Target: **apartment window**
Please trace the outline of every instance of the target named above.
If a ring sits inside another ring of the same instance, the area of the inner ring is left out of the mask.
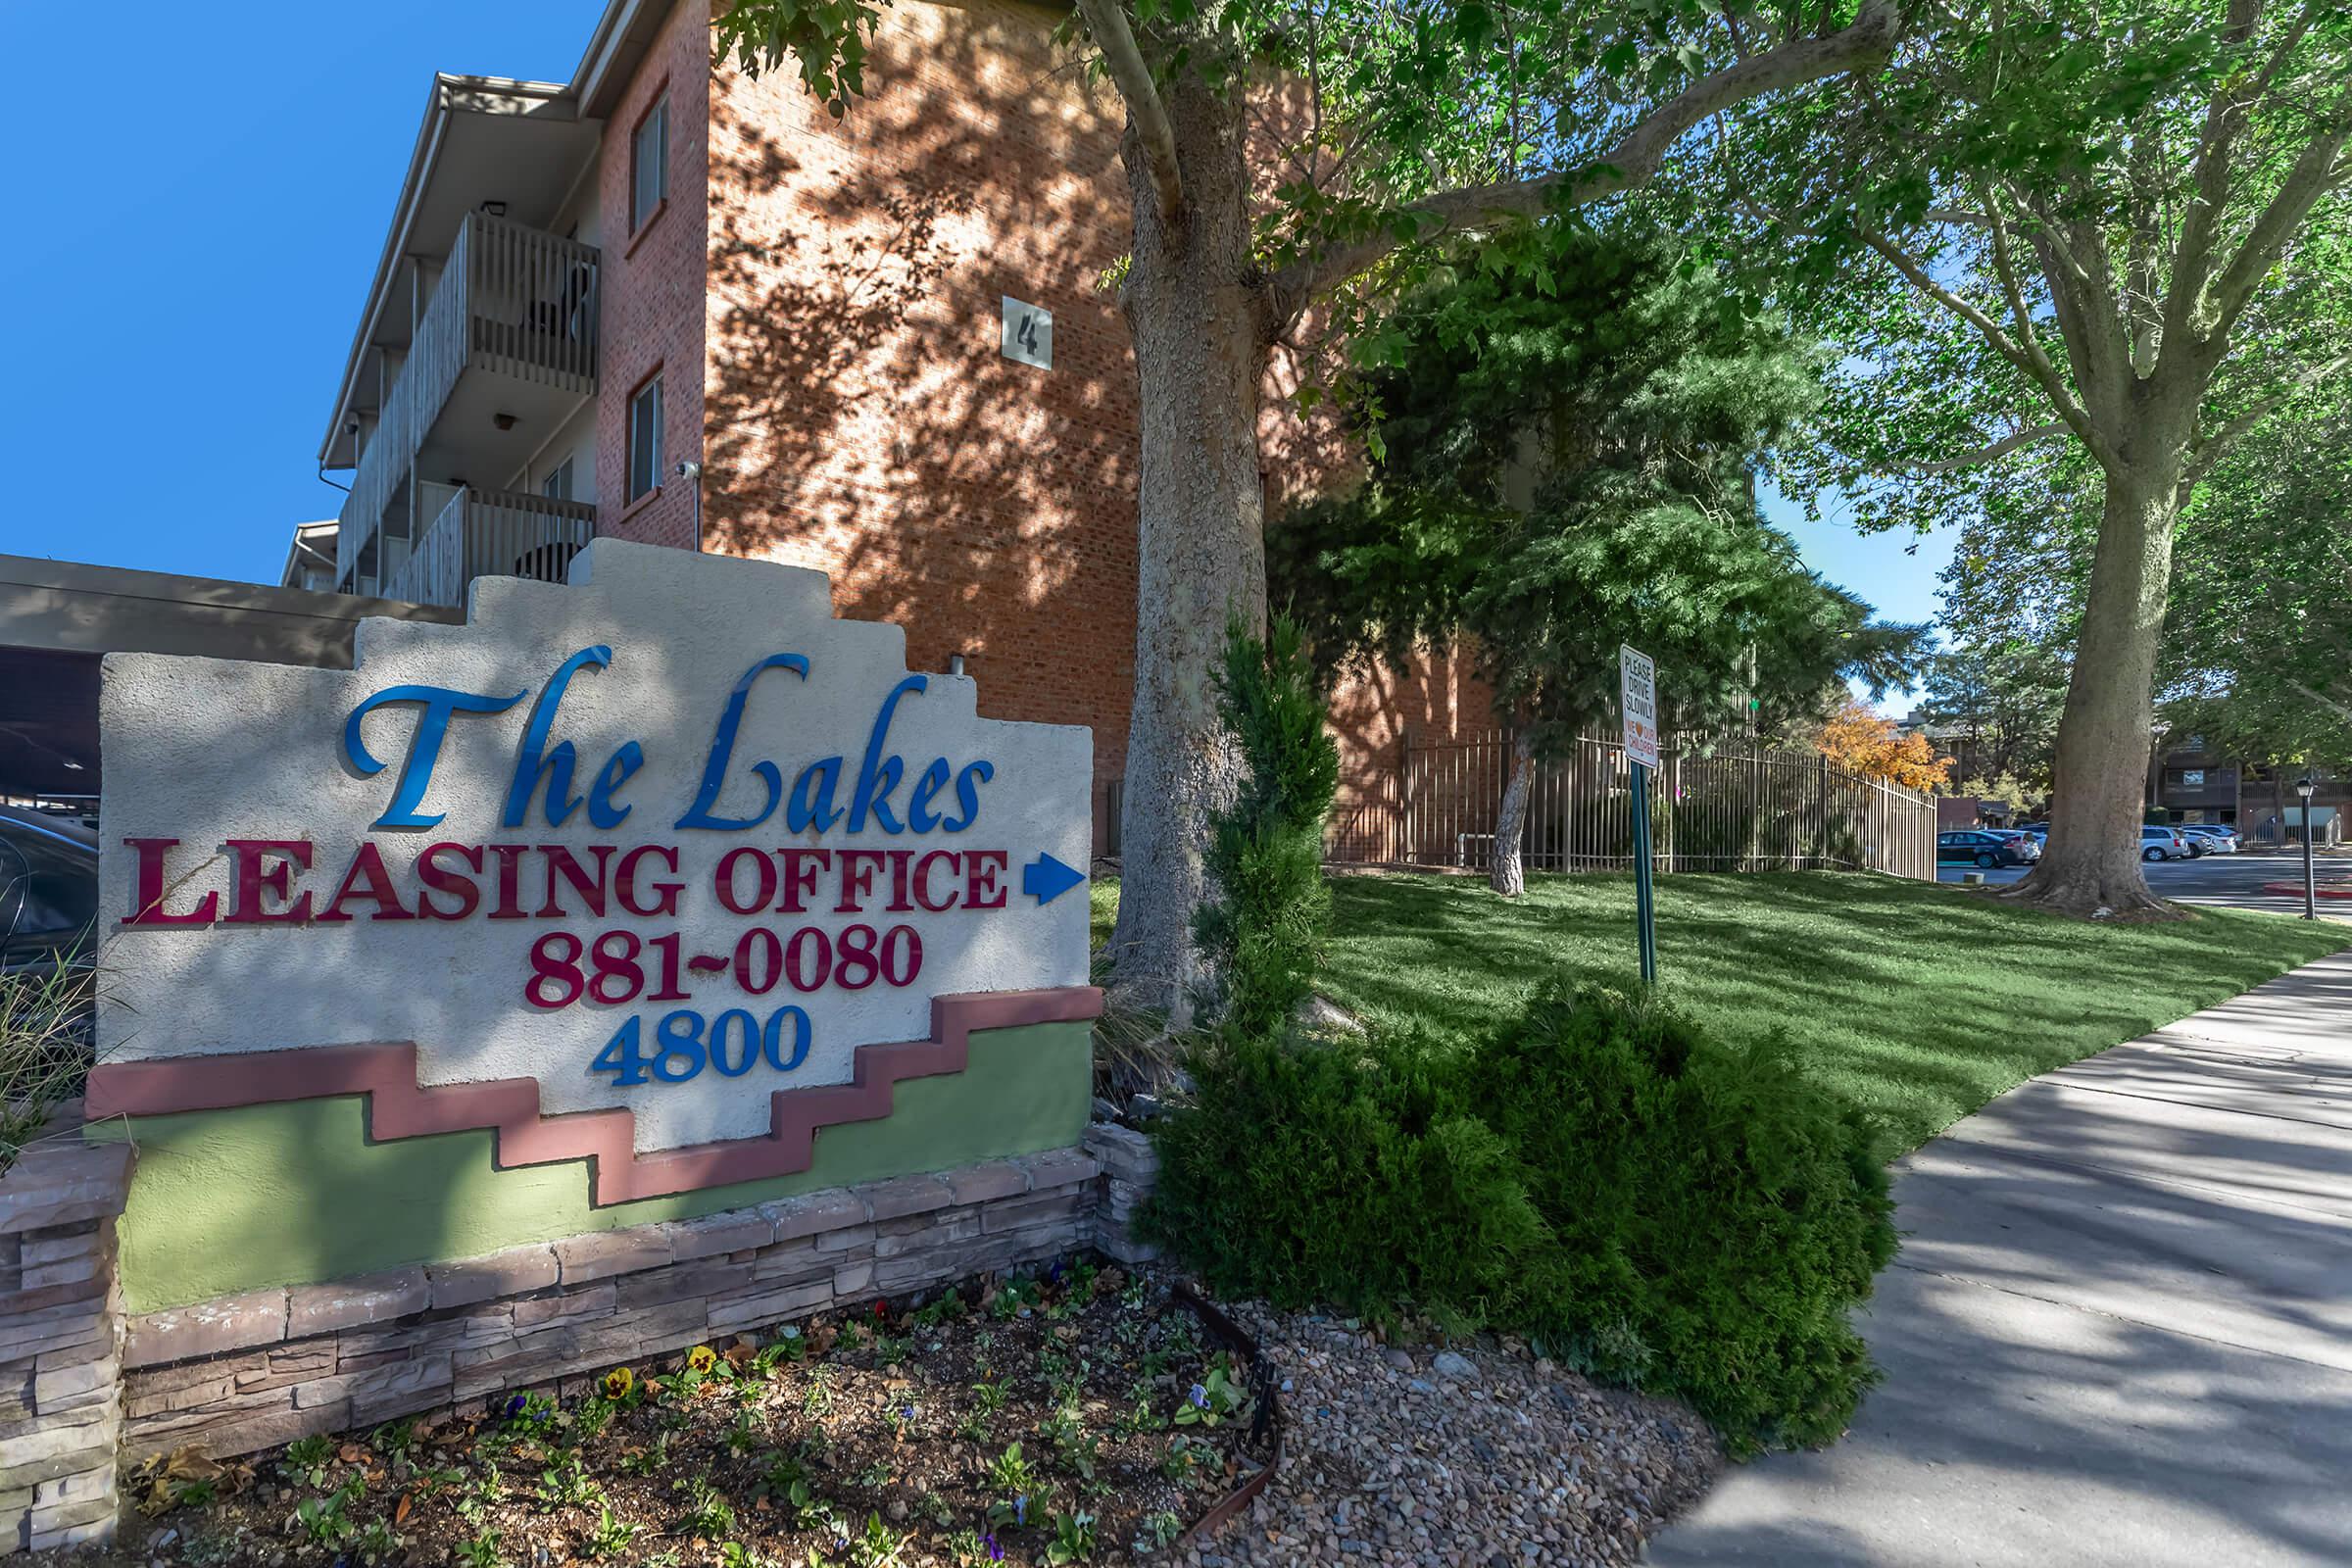
[[[549,499],[564,501],[574,499],[573,482],[573,460],[567,459],[544,475],[541,487],[542,495]]]
[[[628,418],[628,439],[629,461],[627,494],[630,502],[660,487],[662,467],[662,377],[657,372],[631,398]]]
[[[632,182],[631,232],[645,225],[666,196],[667,110],[665,94],[655,103],[638,124],[632,141]]]

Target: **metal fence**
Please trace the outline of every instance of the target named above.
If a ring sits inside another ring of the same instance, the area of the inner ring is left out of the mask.
[[[1846,771],[1817,753],[1764,746],[1743,737],[1675,755],[1670,751],[1650,785],[1655,868],[1660,871],[1748,871],[1778,869],[1871,869],[1931,881],[1935,875],[1936,819],[1931,796]],[[1496,820],[1511,762],[1508,737],[1496,733],[1436,744],[1406,738],[1400,764],[1333,811],[1325,849],[1333,861],[1486,868],[1492,863]],[[1523,841],[1524,863],[1532,870],[1622,870],[1633,866],[1632,773],[1616,735],[1586,734],[1557,759],[1538,761]]]

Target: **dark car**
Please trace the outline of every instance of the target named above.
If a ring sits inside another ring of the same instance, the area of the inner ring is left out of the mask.
[[[84,967],[93,962],[98,894],[98,843],[96,834],[74,819],[10,808],[0,808],[0,975],[47,973],[66,962]]]
[[[1937,863],[1972,863],[1987,869],[2024,864],[2026,858],[2009,839],[1988,831],[1972,829],[1942,832],[1937,836]]]

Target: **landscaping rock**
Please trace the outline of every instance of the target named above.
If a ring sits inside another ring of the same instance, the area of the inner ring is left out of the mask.
[[[1411,1356],[1323,1319],[1246,1305],[1226,1309],[1258,1342],[1276,1376],[1285,1380],[1286,1460],[1266,1492],[1217,1537],[1184,1559],[1204,1567],[1220,1559],[1236,1568],[1284,1568],[1305,1562],[1346,1562],[1398,1568],[1460,1564],[1630,1564],[1640,1561],[1642,1541],[1699,1495],[1723,1461],[1705,1423],[1675,1402],[1601,1388],[1523,1353],[1447,1350],[1428,1362],[1437,1382],[1411,1376]]]
[[[1432,1359],[1431,1368],[1442,1377],[1449,1379],[1476,1382],[1482,1377],[1479,1368],[1466,1357],[1456,1352],[1448,1350],[1440,1352]]]
[[[1294,1017],[1295,1024],[1306,1031],[1324,1034],[1343,1033],[1360,1035],[1368,1032],[1362,1021],[1331,1000],[1318,994],[1311,994],[1298,1008]]]

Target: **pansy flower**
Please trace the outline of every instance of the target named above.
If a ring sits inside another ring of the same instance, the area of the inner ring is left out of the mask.
[[[610,1397],[617,1399],[626,1397],[635,1387],[635,1377],[632,1369],[626,1366],[619,1366],[609,1371],[602,1381],[603,1392]]]
[[[713,1367],[717,1359],[715,1352],[708,1345],[698,1345],[687,1351],[686,1362],[688,1368],[698,1373],[707,1373]]]

